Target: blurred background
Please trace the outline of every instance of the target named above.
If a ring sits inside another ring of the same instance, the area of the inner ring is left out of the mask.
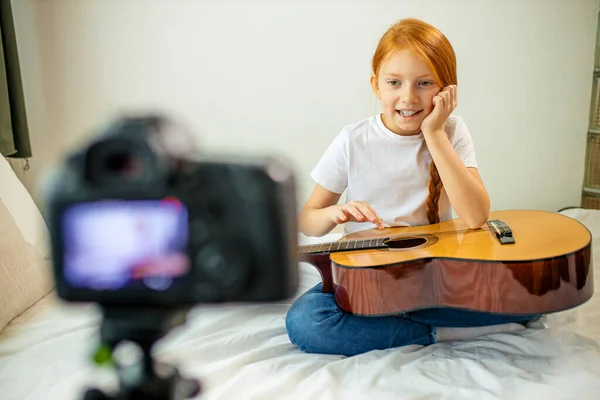
[[[206,150],[262,155],[281,154],[293,160],[298,178],[299,207],[304,203],[314,185],[308,174],[341,127],[381,111],[369,85],[371,56],[382,33],[399,18],[417,17],[436,26],[450,39],[458,57],[459,105],[455,113],[466,120],[474,141],[480,172],[491,195],[492,209],[541,209],[555,211],[581,202],[594,71],[598,0],[319,0],[11,0],[32,156],[11,159],[12,166],[38,202],[36,179],[68,149],[87,138],[106,121],[125,112],[161,110],[189,127]]]

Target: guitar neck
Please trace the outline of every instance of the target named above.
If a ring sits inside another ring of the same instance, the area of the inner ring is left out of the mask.
[[[389,238],[380,238],[376,239],[353,240],[325,243],[299,246],[299,254],[311,254],[328,253],[344,251],[360,250],[382,248],[388,247],[383,243]]]

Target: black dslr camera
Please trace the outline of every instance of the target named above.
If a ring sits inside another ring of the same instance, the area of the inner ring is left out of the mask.
[[[68,301],[93,301],[102,305],[179,307],[199,303],[281,300],[293,294],[297,284],[297,268],[294,179],[291,167],[280,160],[262,159],[245,160],[212,156],[196,150],[193,141],[180,127],[161,117],[122,118],[109,126],[88,145],[68,157],[49,185],[46,201],[49,214],[54,270],[58,295]]]
[[[166,377],[157,375],[150,353],[153,343],[185,319],[182,315],[192,306],[199,303],[276,301],[292,297],[298,286],[295,182],[292,167],[280,159],[260,158],[247,159],[210,155],[198,150],[189,134],[181,127],[164,117],[148,115],[118,119],[104,129],[83,147],[68,155],[46,182],[44,193],[51,243],[55,281],[58,296],[67,301],[96,302],[104,312],[101,340],[111,348],[124,339],[138,343],[144,352],[145,375],[135,382],[121,382],[121,398],[166,399],[181,382],[175,371]],[[89,391],[86,398],[111,399],[98,391]]]

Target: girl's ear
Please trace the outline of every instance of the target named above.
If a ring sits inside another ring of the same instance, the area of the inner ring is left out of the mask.
[[[377,76],[374,73],[372,76],[371,74],[370,82],[372,89],[378,99],[380,99],[380,92],[378,84]]]

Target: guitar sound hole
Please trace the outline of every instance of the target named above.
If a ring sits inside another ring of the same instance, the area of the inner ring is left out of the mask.
[[[389,241],[385,243],[389,248],[394,249],[406,249],[419,246],[425,244],[428,240],[425,238],[408,238],[404,239],[396,239],[392,241]]]

